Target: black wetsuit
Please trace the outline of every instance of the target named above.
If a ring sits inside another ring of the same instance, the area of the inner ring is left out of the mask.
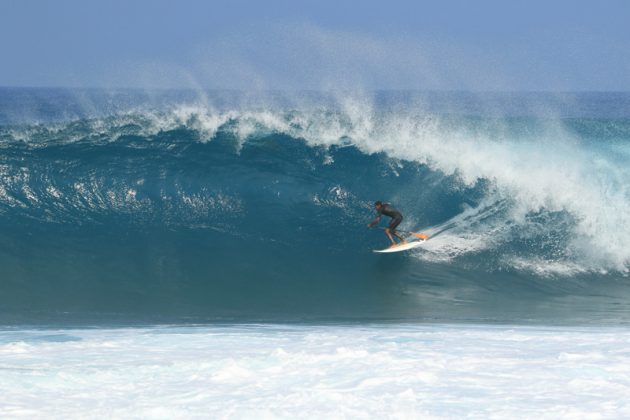
[[[377,211],[377,216],[374,225],[380,221],[382,215],[385,215],[392,218],[392,219],[388,227],[391,231],[395,231],[396,227],[402,222],[403,218],[402,214],[397,210],[388,204],[382,204],[380,208]]]

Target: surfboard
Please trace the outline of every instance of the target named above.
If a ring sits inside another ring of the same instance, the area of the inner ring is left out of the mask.
[[[391,253],[404,251],[409,250],[415,248],[419,246],[424,242],[426,241],[422,240],[419,240],[421,241],[415,241],[400,245],[395,245],[395,246],[380,250],[373,250],[373,252],[380,253]]]

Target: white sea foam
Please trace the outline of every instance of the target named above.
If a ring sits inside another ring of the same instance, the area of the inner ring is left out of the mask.
[[[630,331],[625,328],[584,328],[461,326],[302,326],[247,325],[223,326],[66,330],[13,330],[0,332],[0,418],[426,418],[627,418],[630,414]]]
[[[540,276],[552,276],[556,275],[567,276],[572,276],[585,273],[586,270],[579,264],[566,261],[555,261],[545,260],[538,258],[524,258],[516,256],[516,257],[509,258],[509,265],[522,270],[532,272]],[[601,274],[606,274],[606,272],[601,272]]]

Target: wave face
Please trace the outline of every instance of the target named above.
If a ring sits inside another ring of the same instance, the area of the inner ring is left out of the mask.
[[[620,322],[630,318],[630,166],[630,96],[621,94],[557,96],[382,93],[358,96],[311,93],[290,97],[217,93],[80,92],[7,89],[0,91],[0,312],[6,322],[37,322],[64,319],[92,321],[177,319],[318,320],[406,320],[536,322],[603,321]],[[388,245],[382,231],[366,229],[375,200],[390,201],[405,214],[402,229],[423,231],[433,238],[416,252],[383,256],[370,251]]]

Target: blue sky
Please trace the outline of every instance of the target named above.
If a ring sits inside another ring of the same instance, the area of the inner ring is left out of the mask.
[[[0,0],[0,86],[142,87],[149,88],[193,87],[251,89],[318,89],[341,88],[387,89],[489,90],[630,90],[630,0],[578,1],[554,0],[521,0],[368,1],[328,0],[300,1],[102,0]]]

